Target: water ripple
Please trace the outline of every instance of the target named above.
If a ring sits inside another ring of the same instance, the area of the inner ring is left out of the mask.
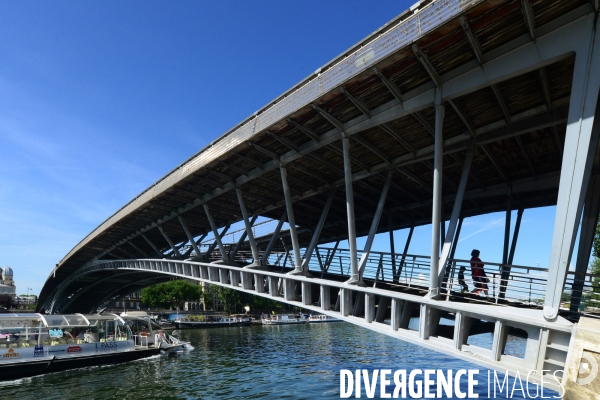
[[[259,326],[205,330],[180,330],[182,340],[191,341],[192,349],[174,354],[168,354],[123,364],[86,368],[3,383],[0,389],[10,399],[56,399],[75,398],[98,399],[209,399],[215,398],[232,399],[294,399],[339,398],[339,369],[412,369],[416,368],[441,369],[477,368],[481,370],[479,378],[487,382],[487,370],[453,358],[430,351],[414,345],[345,323],[288,326]],[[485,398],[487,393],[481,392],[480,398]]]

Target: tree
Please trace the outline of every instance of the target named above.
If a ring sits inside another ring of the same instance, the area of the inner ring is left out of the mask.
[[[243,292],[233,289],[216,285],[209,285],[208,290],[215,296],[217,301],[223,305],[224,311],[231,313],[244,312],[243,307],[245,306],[249,306],[251,310],[278,310],[283,307],[282,303],[262,297]]]
[[[193,284],[186,280],[174,280],[164,283],[158,284],[142,289],[141,294],[141,298],[143,303],[151,307],[168,307],[174,303],[178,308],[182,308],[185,301],[196,301],[203,298],[203,291],[201,286]]]
[[[582,294],[582,303],[587,307],[591,307],[600,308],[600,237],[600,218],[596,227],[596,229],[593,244],[593,252],[592,250],[593,259],[588,270],[589,273],[596,275],[592,280],[591,289],[591,293],[586,294]]]

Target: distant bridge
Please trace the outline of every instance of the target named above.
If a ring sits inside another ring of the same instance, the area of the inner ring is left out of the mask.
[[[92,311],[148,285],[177,277],[209,282],[334,315],[358,325],[499,370],[525,373],[536,368],[535,379],[565,368],[563,383],[576,393],[595,393],[600,384],[582,366],[600,362],[600,342],[589,339],[600,332],[600,323],[580,310],[581,302],[593,302],[593,276],[586,273],[600,207],[600,157],[597,150],[600,125],[596,120],[600,82],[600,39],[598,31],[599,0],[431,0],[418,3],[219,138],[128,203],[77,244],[53,270],[41,293],[38,312]],[[507,212],[503,259],[486,263],[493,297],[487,302],[458,293],[456,267],[469,261],[455,259],[454,252],[464,217],[500,211]],[[549,269],[512,265],[522,214],[528,208],[557,205]],[[372,252],[374,234],[432,224],[431,253],[423,257],[396,250],[391,234],[389,253]],[[515,356],[510,349],[510,335],[527,336],[526,352]],[[493,334],[489,349],[469,344],[469,337],[485,331]],[[231,225],[242,220],[245,229],[225,239]],[[258,233],[253,225],[259,216],[272,219]],[[510,211],[518,209],[516,227],[511,236]],[[365,248],[358,250],[356,236],[367,236]],[[565,293],[570,299],[568,309],[560,305]],[[348,240],[349,249],[339,249],[339,242]],[[410,320],[418,322],[418,330],[411,330]],[[323,243],[338,243],[332,248],[322,248]]]

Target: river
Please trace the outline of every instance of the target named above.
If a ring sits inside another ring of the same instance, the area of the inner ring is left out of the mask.
[[[245,398],[288,399],[340,398],[340,369],[369,369],[405,369],[409,372],[414,369],[452,369],[454,373],[460,369],[480,369],[476,391],[480,398],[487,398],[487,369],[346,323],[324,323],[287,326],[258,326],[234,328],[185,330],[181,331],[181,338],[191,342],[193,349],[174,354],[168,354],[124,364],[87,368],[1,383],[2,398],[15,399],[206,399],[218,398],[231,399]],[[557,394],[545,389],[544,396],[552,396]],[[524,398],[518,390],[512,398]],[[508,398],[498,393],[496,398]],[[375,397],[379,399],[379,385]],[[393,383],[387,393],[393,392]],[[363,386],[362,398],[366,398]]]

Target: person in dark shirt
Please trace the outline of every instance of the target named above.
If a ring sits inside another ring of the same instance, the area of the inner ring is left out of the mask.
[[[464,273],[466,269],[466,267],[465,266],[461,266],[458,273],[458,282],[462,289],[461,290],[461,294],[462,294],[468,291],[468,286],[465,282]]]

